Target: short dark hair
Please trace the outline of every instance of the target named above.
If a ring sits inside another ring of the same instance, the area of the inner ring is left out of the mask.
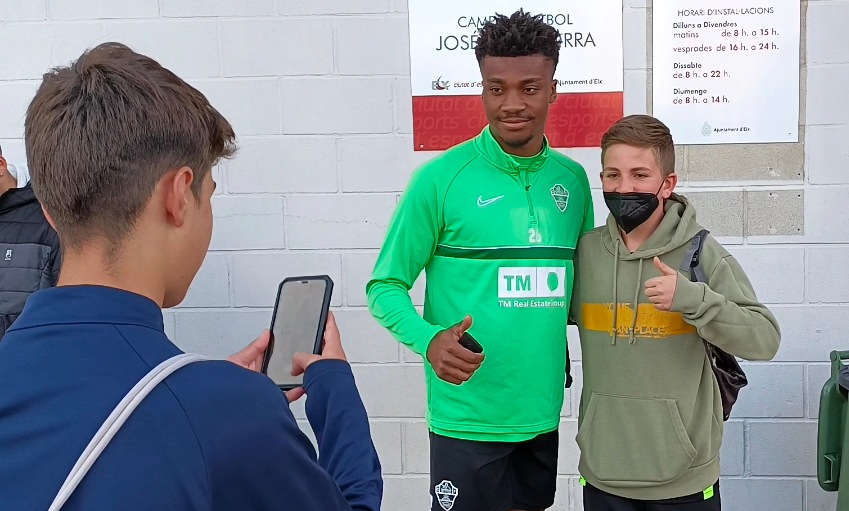
[[[197,199],[205,177],[220,158],[232,156],[235,151],[233,128],[200,92],[149,57],[136,53],[123,44],[108,42],[86,51],[68,67],[56,67],[46,74],[27,111],[25,121],[25,144],[34,191],[54,221],[64,247],[76,248],[92,239],[103,238],[116,250],[131,230],[148,203],[158,182],[167,172],[186,166],[193,170],[192,192]]]
[[[608,148],[615,144],[623,144],[641,148],[648,148],[652,150],[665,177],[675,171],[675,152],[674,143],[669,128],[659,120],[649,115],[631,115],[618,120],[602,137],[601,142],[602,156],[602,166],[604,162],[604,156]]]
[[[558,30],[545,22],[542,15],[533,15],[526,13],[522,8],[508,17],[498,13],[480,28],[475,49],[475,53],[479,66],[484,57],[516,57],[541,55],[552,60],[556,69],[559,59],[559,52],[561,44],[561,37]]]

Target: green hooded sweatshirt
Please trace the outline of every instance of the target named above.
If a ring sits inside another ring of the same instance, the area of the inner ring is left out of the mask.
[[[708,283],[691,282],[687,276],[680,273],[670,312],[657,310],[644,293],[644,281],[661,275],[652,262],[655,255],[671,268],[679,268],[694,235],[700,230],[693,207],[683,197],[674,195],[665,202],[665,215],[653,235],[633,254],[626,248],[612,216],[605,225],[582,236],[578,246],[572,314],[579,328],[583,360],[583,381],[577,442],[581,450],[579,471],[589,484],[614,495],[639,500],[660,500],[702,492],[717,481],[720,473],[719,454],[723,432],[721,399],[702,338],[733,355],[750,360],[769,360],[776,354],[780,339],[779,327],[772,313],[758,301],[747,277],[736,260],[712,237],[707,238],[700,257]]]
[[[376,320],[404,344],[424,358],[427,393],[427,419],[431,431],[444,436],[469,440],[519,442],[558,428],[564,395],[565,368],[567,363],[566,322],[572,289],[574,252],[579,234],[593,228],[593,210],[587,176],[580,165],[545,145],[535,157],[518,158],[504,152],[486,127],[478,137],[450,149],[415,171],[391,221],[367,291],[369,308]],[[474,318],[470,332],[484,348],[485,360],[469,381],[457,386],[439,379],[424,356],[434,335],[460,321],[468,313]],[[427,284],[423,317],[416,312],[408,292],[424,268]]]

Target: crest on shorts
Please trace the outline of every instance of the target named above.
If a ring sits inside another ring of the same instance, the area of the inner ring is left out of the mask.
[[[458,488],[454,486],[452,482],[444,479],[442,482],[435,486],[435,494],[441,508],[446,511],[450,511],[453,507],[456,498],[459,492]]]
[[[569,197],[569,192],[560,184],[555,184],[550,190],[551,195],[554,200],[556,205],[561,212],[565,212],[567,208]]]

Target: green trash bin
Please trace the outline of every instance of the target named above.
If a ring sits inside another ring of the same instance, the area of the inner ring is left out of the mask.
[[[849,374],[849,366],[844,365],[844,361],[849,360],[849,351],[834,351],[830,353],[831,365],[831,376],[821,390],[818,425],[817,460],[817,477],[819,485],[826,491],[838,491],[838,511],[849,510],[849,435],[845,432],[849,423]]]

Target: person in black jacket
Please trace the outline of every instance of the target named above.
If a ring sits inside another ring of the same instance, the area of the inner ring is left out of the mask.
[[[59,237],[46,219],[30,183],[23,175],[16,175],[3,156],[0,147],[0,340],[21,312],[28,297],[37,290],[55,286],[58,279],[61,258]]]

